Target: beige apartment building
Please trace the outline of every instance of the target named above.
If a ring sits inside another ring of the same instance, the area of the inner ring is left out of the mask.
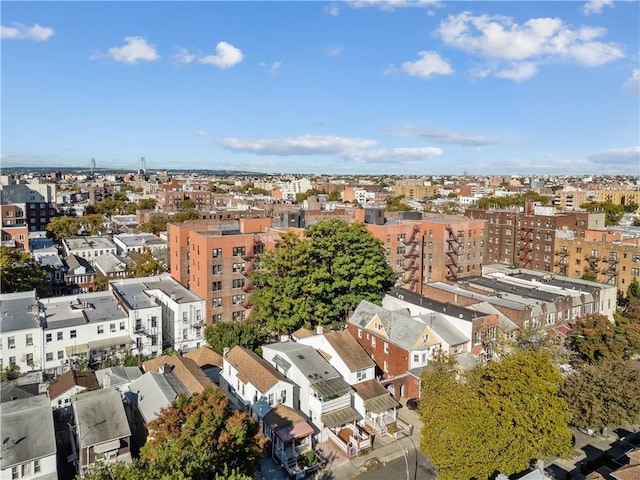
[[[625,206],[631,204],[635,204],[637,207],[634,213],[640,214],[640,190],[598,190],[598,202],[610,202],[616,205],[620,205]]]

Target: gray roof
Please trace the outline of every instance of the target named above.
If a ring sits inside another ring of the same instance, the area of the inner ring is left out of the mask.
[[[71,254],[66,257],[65,261],[68,267],[71,272],[69,273],[76,273],[76,270],[80,268],[84,268],[87,273],[93,273],[94,270],[86,259],[80,257],[74,254]]]
[[[481,302],[468,307],[483,313],[488,314],[493,314],[497,315],[499,323],[499,327],[501,331],[506,332],[512,332],[518,330],[518,326],[499,310],[494,307],[494,306],[487,302]]]
[[[53,417],[50,400],[45,396],[36,396],[29,398],[25,398],[8,402],[2,404],[0,421],[3,441],[2,454],[0,463],[3,470],[14,465],[56,454],[56,445],[54,431]]]
[[[95,373],[97,379],[100,384],[104,386],[104,380],[106,376],[110,376],[110,386],[114,387],[130,383],[142,376],[143,374],[142,370],[136,366],[114,366],[108,368],[96,370]]]
[[[188,303],[200,301],[203,299],[202,298],[182,285],[171,277],[169,273],[165,272],[156,277],[147,277],[143,278],[148,289],[151,290],[159,290],[163,292],[168,296],[173,298],[174,294],[176,303]]]
[[[423,321],[410,317],[406,310],[390,311],[366,301],[362,301],[348,322],[363,328],[377,315],[381,322],[388,336],[388,341],[408,351],[417,350],[428,349],[430,344],[426,343],[417,344],[425,328],[425,324]]]
[[[122,272],[126,271],[126,265],[125,261],[113,253],[109,252],[94,259],[94,264],[97,270],[101,272],[103,275],[107,275],[111,273],[115,273]]]
[[[49,267],[53,269],[64,269],[64,264],[62,258],[56,253],[48,253],[44,255],[34,255],[41,267]]]
[[[279,353],[281,357],[286,357],[287,361],[299,369],[302,374],[308,379],[311,384],[331,379],[338,378],[342,379],[342,377],[313,347],[295,342],[284,342],[280,343],[265,345],[262,349],[268,349]]]
[[[62,297],[55,297],[42,299],[41,303],[46,312],[46,324],[45,329],[53,329],[69,327],[81,325],[87,323],[97,323],[118,320],[125,320],[128,318],[126,312],[118,305],[117,301],[112,292],[98,292]]]
[[[63,239],[63,243],[67,246],[69,250],[103,249],[116,249],[116,245],[107,238],[98,236],[78,236],[76,237],[70,237]]]
[[[156,245],[166,246],[167,242],[150,233],[137,233],[133,234],[127,233],[116,235],[113,238],[118,240],[128,247],[132,248],[133,247]]]
[[[30,291],[0,294],[0,331],[2,334],[9,332],[37,328],[39,328],[38,313],[38,302],[36,299],[35,291],[31,290]]]
[[[471,341],[468,337],[457,329],[444,315],[433,312],[434,313],[425,314],[418,317],[449,345],[459,345]]]
[[[117,439],[130,436],[131,434],[120,393],[112,388],[106,388],[79,394],[72,397],[72,404],[75,416],[78,439],[81,447],[87,447]]]
[[[157,300],[146,293],[147,287],[143,282],[121,283],[117,281],[110,283],[111,288],[120,296],[130,309],[136,310],[154,307],[158,305]]]
[[[461,288],[456,285],[452,285],[441,282],[434,282],[429,284],[429,286],[435,288],[452,293],[456,293],[460,295],[480,301],[480,302],[485,301],[495,305],[499,305],[508,308],[516,310],[524,310],[527,306],[521,301],[517,301],[506,296],[500,297],[492,296],[485,294],[475,292]]]
[[[147,372],[130,384],[130,391],[137,394],[137,407],[145,423],[147,423],[155,419],[162,408],[168,407],[181,394],[189,395],[187,391],[181,383],[177,380],[172,372],[161,373],[157,372]]]

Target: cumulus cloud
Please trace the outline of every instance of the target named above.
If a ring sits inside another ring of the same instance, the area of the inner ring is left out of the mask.
[[[474,17],[469,11],[456,15],[451,15],[439,24],[436,33],[446,45],[466,51],[488,61],[489,65],[480,71],[516,81],[523,81],[535,75],[537,71],[537,65],[543,61],[571,61],[589,67],[596,67],[623,58],[624,54],[620,47],[614,43],[598,41],[606,34],[606,29],[587,26],[573,29],[558,18],[532,18],[521,24],[515,23],[511,17],[482,15]]]
[[[108,49],[107,53],[98,52],[90,57],[93,60],[110,59],[114,61],[130,64],[135,64],[141,61],[154,61],[160,58],[154,46],[148,43],[143,37],[135,36],[124,37],[125,46],[117,47],[113,47]]]
[[[43,27],[36,23],[31,26],[27,26],[20,23],[15,22],[10,26],[6,26],[4,25],[0,26],[0,38],[4,40],[15,39],[21,39],[39,41],[46,41],[55,34],[54,30],[49,27]]]
[[[176,52],[172,55],[173,62],[179,65],[188,64],[193,63],[196,59],[198,55],[191,53],[188,49],[180,47],[176,47]]]
[[[412,163],[421,162],[441,155],[445,152],[441,148],[433,147],[396,147],[398,148],[384,149],[357,150],[343,154],[345,160],[357,163]]]
[[[605,7],[613,7],[613,0],[591,0],[584,4],[583,11],[584,15],[601,14],[604,8]]]
[[[638,173],[640,168],[640,146],[635,147],[611,149],[596,153],[588,157],[587,160],[599,165],[626,166],[633,167],[635,166],[636,173]]]
[[[199,60],[200,63],[213,65],[223,69],[229,68],[234,66],[242,61],[244,57],[242,51],[229,43],[221,40],[216,46],[216,54],[203,56]]]
[[[377,142],[371,139],[322,135],[302,135],[304,136],[269,139],[243,139],[234,137],[222,138],[219,143],[222,147],[235,152],[247,152],[262,155],[279,155],[283,156],[294,155],[308,155],[341,154],[354,150],[374,146]]]
[[[484,146],[498,143],[497,140],[481,135],[465,135],[458,133],[442,130],[438,130],[413,126],[407,126],[398,131],[392,133],[397,136],[404,136],[417,137],[444,144],[452,144],[466,146]]]
[[[624,87],[625,90],[631,93],[640,94],[640,68],[634,68],[629,79],[625,82]]]
[[[453,70],[448,62],[440,57],[439,53],[432,51],[420,51],[418,53],[419,59],[413,62],[404,62],[401,66],[400,70],[409,75],[424,78],[429,78],[435,75],[449,75],[453,73]],[[390,73],[396,70],[394,66],[391,68],[386,70],[385,73]]]
[[[424,8],[439,7],[443,3],[438,0],[348,0],[350,1],[336,2],[332,3],[325,8],[326,13],[333,16],[338,16],[342,8],[353,8],[357,9],[369,7],[373,7],[378,8],[383,11],[391,12],[397,9],[404,8]]]

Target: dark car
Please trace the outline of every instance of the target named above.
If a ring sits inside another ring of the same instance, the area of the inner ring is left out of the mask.
[[[415,410],[419,408],[420,404],[420,399],[416,398],[411,398],[407,400],[406,405],[409,410]]]

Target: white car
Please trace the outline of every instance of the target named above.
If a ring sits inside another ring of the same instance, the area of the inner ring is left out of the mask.
[[[572,365],[571,365],[567,363],[564,363],[559,365],[559,370],[560,368],[561,372],[566,373],[572,371],[573,369]]]
[[[577,430],[586,435],[591,436],[589,437],[594,437],[596,436],[596,432],[592,429],[591,428],[577,427]]]

